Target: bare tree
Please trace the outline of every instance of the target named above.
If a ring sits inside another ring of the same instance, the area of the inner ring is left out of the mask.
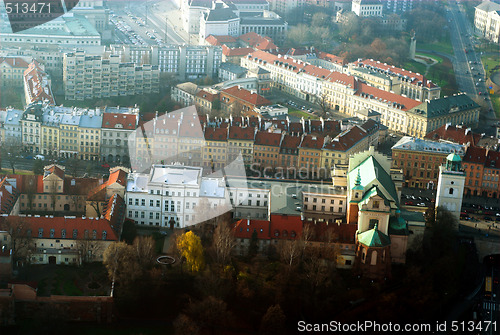
[[[24,261],[28,260],[33,250],[31,226],[26,220],[25,218],[17,216],[9,216],[2,222],[1,230],[6,231],[8,234],[10,242],[10,247],[12,251],[12,256],[15,261]]]
[[[219,264],[223,265],[227,264],[230,259],[231,253],[236,244],[235,240],[229,225],[227,222],[221,222],[217,227],[214,234],[213,239],[213,247],[215,252],[216,260]]]
[[[95,256],[101,251],[101,245],[99,241],[91,239],[81,239],[83,240],[78,240],[76,246],[80,253],[80,256],[83,262],[87,263],[91,262],[95,260]]]
[[[57,196],[58,196],[57,189],[58,184],[57,180],[53,180],[49,182],[49,189],[48,189],[51,202],[50,203],[53,214],[55,214],[56,210]]]
[[[156,253],[155,252],[155,241],[152,236],[139,236],[134,239],[133,246],[134,251],[138,262],[143,271],[148,270],[154,265]]]
[[[30,177],[27,182],[26,189],[25,187],[26,196],[28,203],[27,202],[27,207],[29,211],[33,211],[33,201],[35,197],[36,189],[35,183],[35,179]]]
[[[96,213],[96,217],[100,218],[102,214],[101,207],[101,202],[94,200],[90,201],[87,203],[94,209]]]
[[[316,97],[316,101],[317,105],[321,108],[322,116],[324,117],[328,116],[327,115],[330,111],[330,107],[328,97],[329,96],[325,93],[321,93],[323,94],[319,95]]]
[[[133,247],[123,242],[117,242],[109,245],[107,249],[104,251],[103,258],[103,262],[107,269],[109,278],[125,286],[132,284],[140,275],[140,268],[136,260]]]
[[[244,111],[244,106],[240,101],[236,100],[230,105],[230,111],[233,117],[237,117],[242,116],[245,114]]]
[[[292,240],[284,240],[279,242],[278,249],[280,258],[284,264],[286,264],[290,269],[297,262],[300,256],[301,248],[298,241]]]
[[[17,139],[6,139],[6,140],[2,142],[0,154],[1,154],[3,159],[7,161],[9,164],[13,174],[15,174],[16,173],[15,168],[16,162],[17,164],[18,159],[17,155],[21,152],[23,147],[21,141]]]

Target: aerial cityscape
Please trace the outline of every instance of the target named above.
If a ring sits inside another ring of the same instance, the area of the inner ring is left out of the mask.
[[[0,1],[0,334],[252,334],[339,333],[498,334],[500,317],[500,0],[37,0]]]

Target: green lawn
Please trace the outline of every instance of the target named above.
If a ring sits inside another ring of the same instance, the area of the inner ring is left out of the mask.
[[[450,55],[454,55],[453,47],[450,40],[448,38],[447,40],[442,42],[426,43],[419,43],[417,40],[417,49],[421,49],[432,50],[438,52],[445,53]]]
[[[500,54],[495,54],[493,55],[485,55],[481,56],[481,59],[488,77],[495,68],[498,67],[500,68]]]
[[[416,55],[419,56],[430,58],[431,58],[441,63],[443,62],[443,58],[437,55],[428,53],[416,52]]]
[[[407,70],[411,71],[415,73],[425,74],[426,70],[426,66],[424,64],[414,61],[408,61],[401,67]]]
[[[496,95],[490,95],[491,100],[494,110],[496,114],[497,118],[500,118],[500,97],[497,93]]]
[[[292,108],[289,108],[289,110],[288,114],[292,116],[300,117],[304,117],[304,119],[309,119],[307,118],[314,119],[319,119],[319,117],[301,110]]]
[[[0,108],[12,107],[16,109],[23,109],[24,97],[24,93],[23,88],[9,87],[0,87]]]

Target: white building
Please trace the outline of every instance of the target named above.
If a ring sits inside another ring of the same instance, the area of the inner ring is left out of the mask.
[[[200,25],[200,40],[204,41],[209,35],[219,36],[217,35],[231,36],[235,37],[239,35],[240,25],[240,19],[233,9],[221,2],[217,3],[214,3],[213,7],[207,12],[202,14]]]
[[[184,166],[180,165],[153,165],[149,174],[137,173],[129,174],[125,198],[127,207],[127,218],[134,220],[136,224],[141,225],[168,227],[172,224],[178,228],[184,228],[204,221],[222,214],[232,209],[228,193],[225,186],[225,180],[222,176],[214,177],[202,177],[203,168]]]
[[[446,164],[440,168],[438,183],[436,194],[436,208],[438,211],[440,206],[448,210],[455,218],[457,223],[459,222],[465,183],[465,173],[462,169],[461,163],[462,161],[459,155],[453,153],[447,156]]]
[[[495,43],[499,43],[500,29],[500,4],[495,3],[490,1],[484,1],[475,8],[475,17],[474,19],[475,31],[487,39]]]
[[[255,111],[260,114],[266,114],[270,117],[272,117],[288,115],[288,108],[278,104],[273,104],[275,105],[263,106],[259,107],[261,108],[256,108]]]
[[[22,141],[22,131],[21,118],[23,117],[24,111],[20,110],[13,109],[9,109],[7,112],[4,123],[4,138],[5,142],[11,142],[20,144]]]
[[[352,10],[357,16],[362,17],[371,17],[369,16],[381,17],[383,10],[383,5],[380,1],[374,0],[353,0],[352,5]]]

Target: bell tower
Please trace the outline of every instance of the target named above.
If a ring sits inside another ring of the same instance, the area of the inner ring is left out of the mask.
[[[459,221],[462,203],[465,183],[465,175],[461,165],[462,160],[457,154],[453,153],[447,156],[446,163],[440,167],[436,196],[436,212],[440,206],[441,207],[447,209],[456,219],[457,224]]]
[[[347,224],[358,224],[359,201],[361,201],[363,194],[364,189],[361,185],[361,177],[360,170],[358,167],[358,173],[356,178],[355,185],[349,192],[349,201],[347,213]]]

